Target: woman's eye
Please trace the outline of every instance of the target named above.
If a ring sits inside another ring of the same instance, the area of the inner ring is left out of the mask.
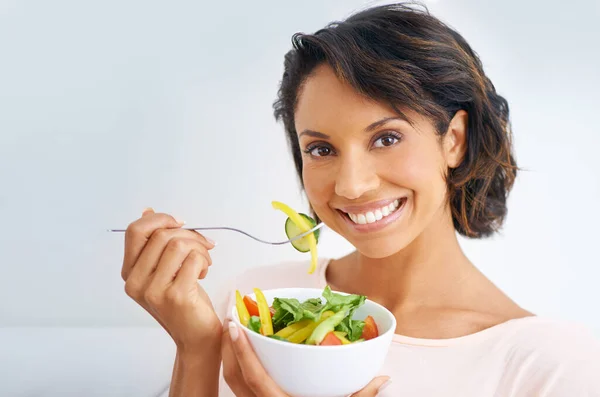
[[[319,147],[310,148],[307,152],[311,155],[315,157],[323,157],[331,155],[332,149],[326,146],[317,146]]]
[[[399,138],[395,136],[391,135],[386,135],[377,139],[374,144],[374,147],[387,147],[392,146],[398,142]]]

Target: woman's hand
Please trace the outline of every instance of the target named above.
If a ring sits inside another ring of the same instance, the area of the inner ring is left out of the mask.
[[[197,232],[181,229],[182,224],[168,214],[158,214],[149,208],[143,213],[141,218],[130,224],[125,235],[125,249],[122,273],[126,293],[154,317],[172,337],[179,349],[192,352],[202,352],[204,346],[220,339],[222,331],[220,322],[207,295],[196,281],[206,276],[211,260],[208,250],[215,245]]]
[[[222,351],[223,367],[223,371],[226,382],[237,397],[288,397],[274,381],[268,375],[255,354],[244,332],[238,328],[234,322],[230,322],[227,326],[223,327]],[[383,386],[389,384],[389,377],[382,376],[374,379],[362,390],[352,395],[352,397],[372,397],[376,396]]]

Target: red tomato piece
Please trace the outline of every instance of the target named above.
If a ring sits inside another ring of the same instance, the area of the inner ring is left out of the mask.
[[[342,345],[341,341],[333,332],[329,332],[325,337],[321,343],[318,345],[323,346],[327,346]]]
[[[362,334],[362,338],[366,340],[372,339],[379,336],[379,334],[377,326],[372,316],[368,316],[365,320],[365,325]]]
[[[255,300],[248,296],[244,296],[243,300],[245,305],[249,312],[250,316],[255,316],[259,317],[259,313],[258,306]]]

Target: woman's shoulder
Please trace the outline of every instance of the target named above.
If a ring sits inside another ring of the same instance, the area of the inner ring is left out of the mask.
[[[587,351],[600,348],[600,340],[587,325],[577,322],[561,320],[548,317],[535,316],[516,320],[523,322],[514,328],[513,332],[509,334],[514,344],[528,351],[538,351],[556,355],[563,355],[577,354],[582,350]]]

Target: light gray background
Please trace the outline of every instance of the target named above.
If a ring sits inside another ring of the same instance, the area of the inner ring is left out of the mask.
[[[193,225],[233,225],[274,241],[283,238],[283,216],[269,207],[273,198],[306,210],[306,202],[301,198],[281,125],[275,124],[271,109],[282,70],[283,55],[290,47],[290,36],[297,31],[313,31],[372,2],[356,1],[140,1],[130,0],[78,1],[0,0],[0,218],[4,226],[0,230],[0,326],[54,326],[69,327],[156,326],[151,318],[126,297],[120,276],[123,236],[106,233],[105,228],[125,226],[147,206],[171,213]],[[520,174],[509,204],[509,216],[502,235],[486,241],[463,241],[467,254],[488,276],[523,306],[537,313],[586,323],[600,335],[599,282],[600,180],[598,114],[600,79],[598,0],[559,2],[509,0],[492,2],[444,0],[429,3],[432,12],[459,30],[479,53],[499,92],[505,95],[511,105],[517,160],[526,171]],[[230,275],[258,265],[306,257],[289,247],[268,247],[236,234],[224,232],[207,234],[219,242],[206,286],[212,295]],[[320,245],[322,256],[340,256],[352,248],[339,237],[327,232]]]

